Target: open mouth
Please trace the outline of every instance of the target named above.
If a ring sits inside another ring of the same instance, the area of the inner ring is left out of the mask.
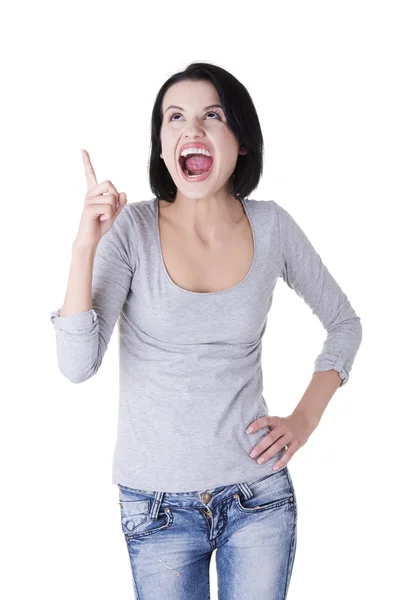
[[[190,181],[201,181],[204,179],[206,179],[212,170],[214,162],[213,159],[210,166],[206,171],[199,173],[194,173],[187,169],[186,164],[186,160],[184,156],[181,156],[178,161],[185,180]]]

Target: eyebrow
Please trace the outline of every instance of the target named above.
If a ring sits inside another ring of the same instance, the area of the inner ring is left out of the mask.
[[[216,103],[218,104],[214,104],[204,107],[203,110],[206,110],[217,107],[222,108],[221,104]],[[175,105],[171,105],[164,111],[164,115],[170,108],[173,108],[183,111],[185,110],[181,107]]]

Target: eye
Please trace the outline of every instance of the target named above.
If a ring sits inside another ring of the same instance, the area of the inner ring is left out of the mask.
[[[214,111],[209,111],[211,112],[206,113],[207,115],[212,114],[216,115],[218,118],[219,119],[221,118],[218,113]],[[176,115],[181,115],[181,113],[173,113],[170,118],[169,121],[175,120],[176,122],[176,120],[172,118]]]

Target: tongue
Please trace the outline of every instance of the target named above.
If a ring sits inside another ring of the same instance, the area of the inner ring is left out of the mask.
[[[198,155],[187,158],[185,162],[186,167],[191,173],[195,174],[199,174],[204,172],[208,170],[211,166],[213,161],[211,157],[204,155]]]

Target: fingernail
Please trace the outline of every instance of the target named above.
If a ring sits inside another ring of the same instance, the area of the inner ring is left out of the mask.
[[[251,433],[253,430],[254,429],[250,426],[246,429],[246,433]]]

